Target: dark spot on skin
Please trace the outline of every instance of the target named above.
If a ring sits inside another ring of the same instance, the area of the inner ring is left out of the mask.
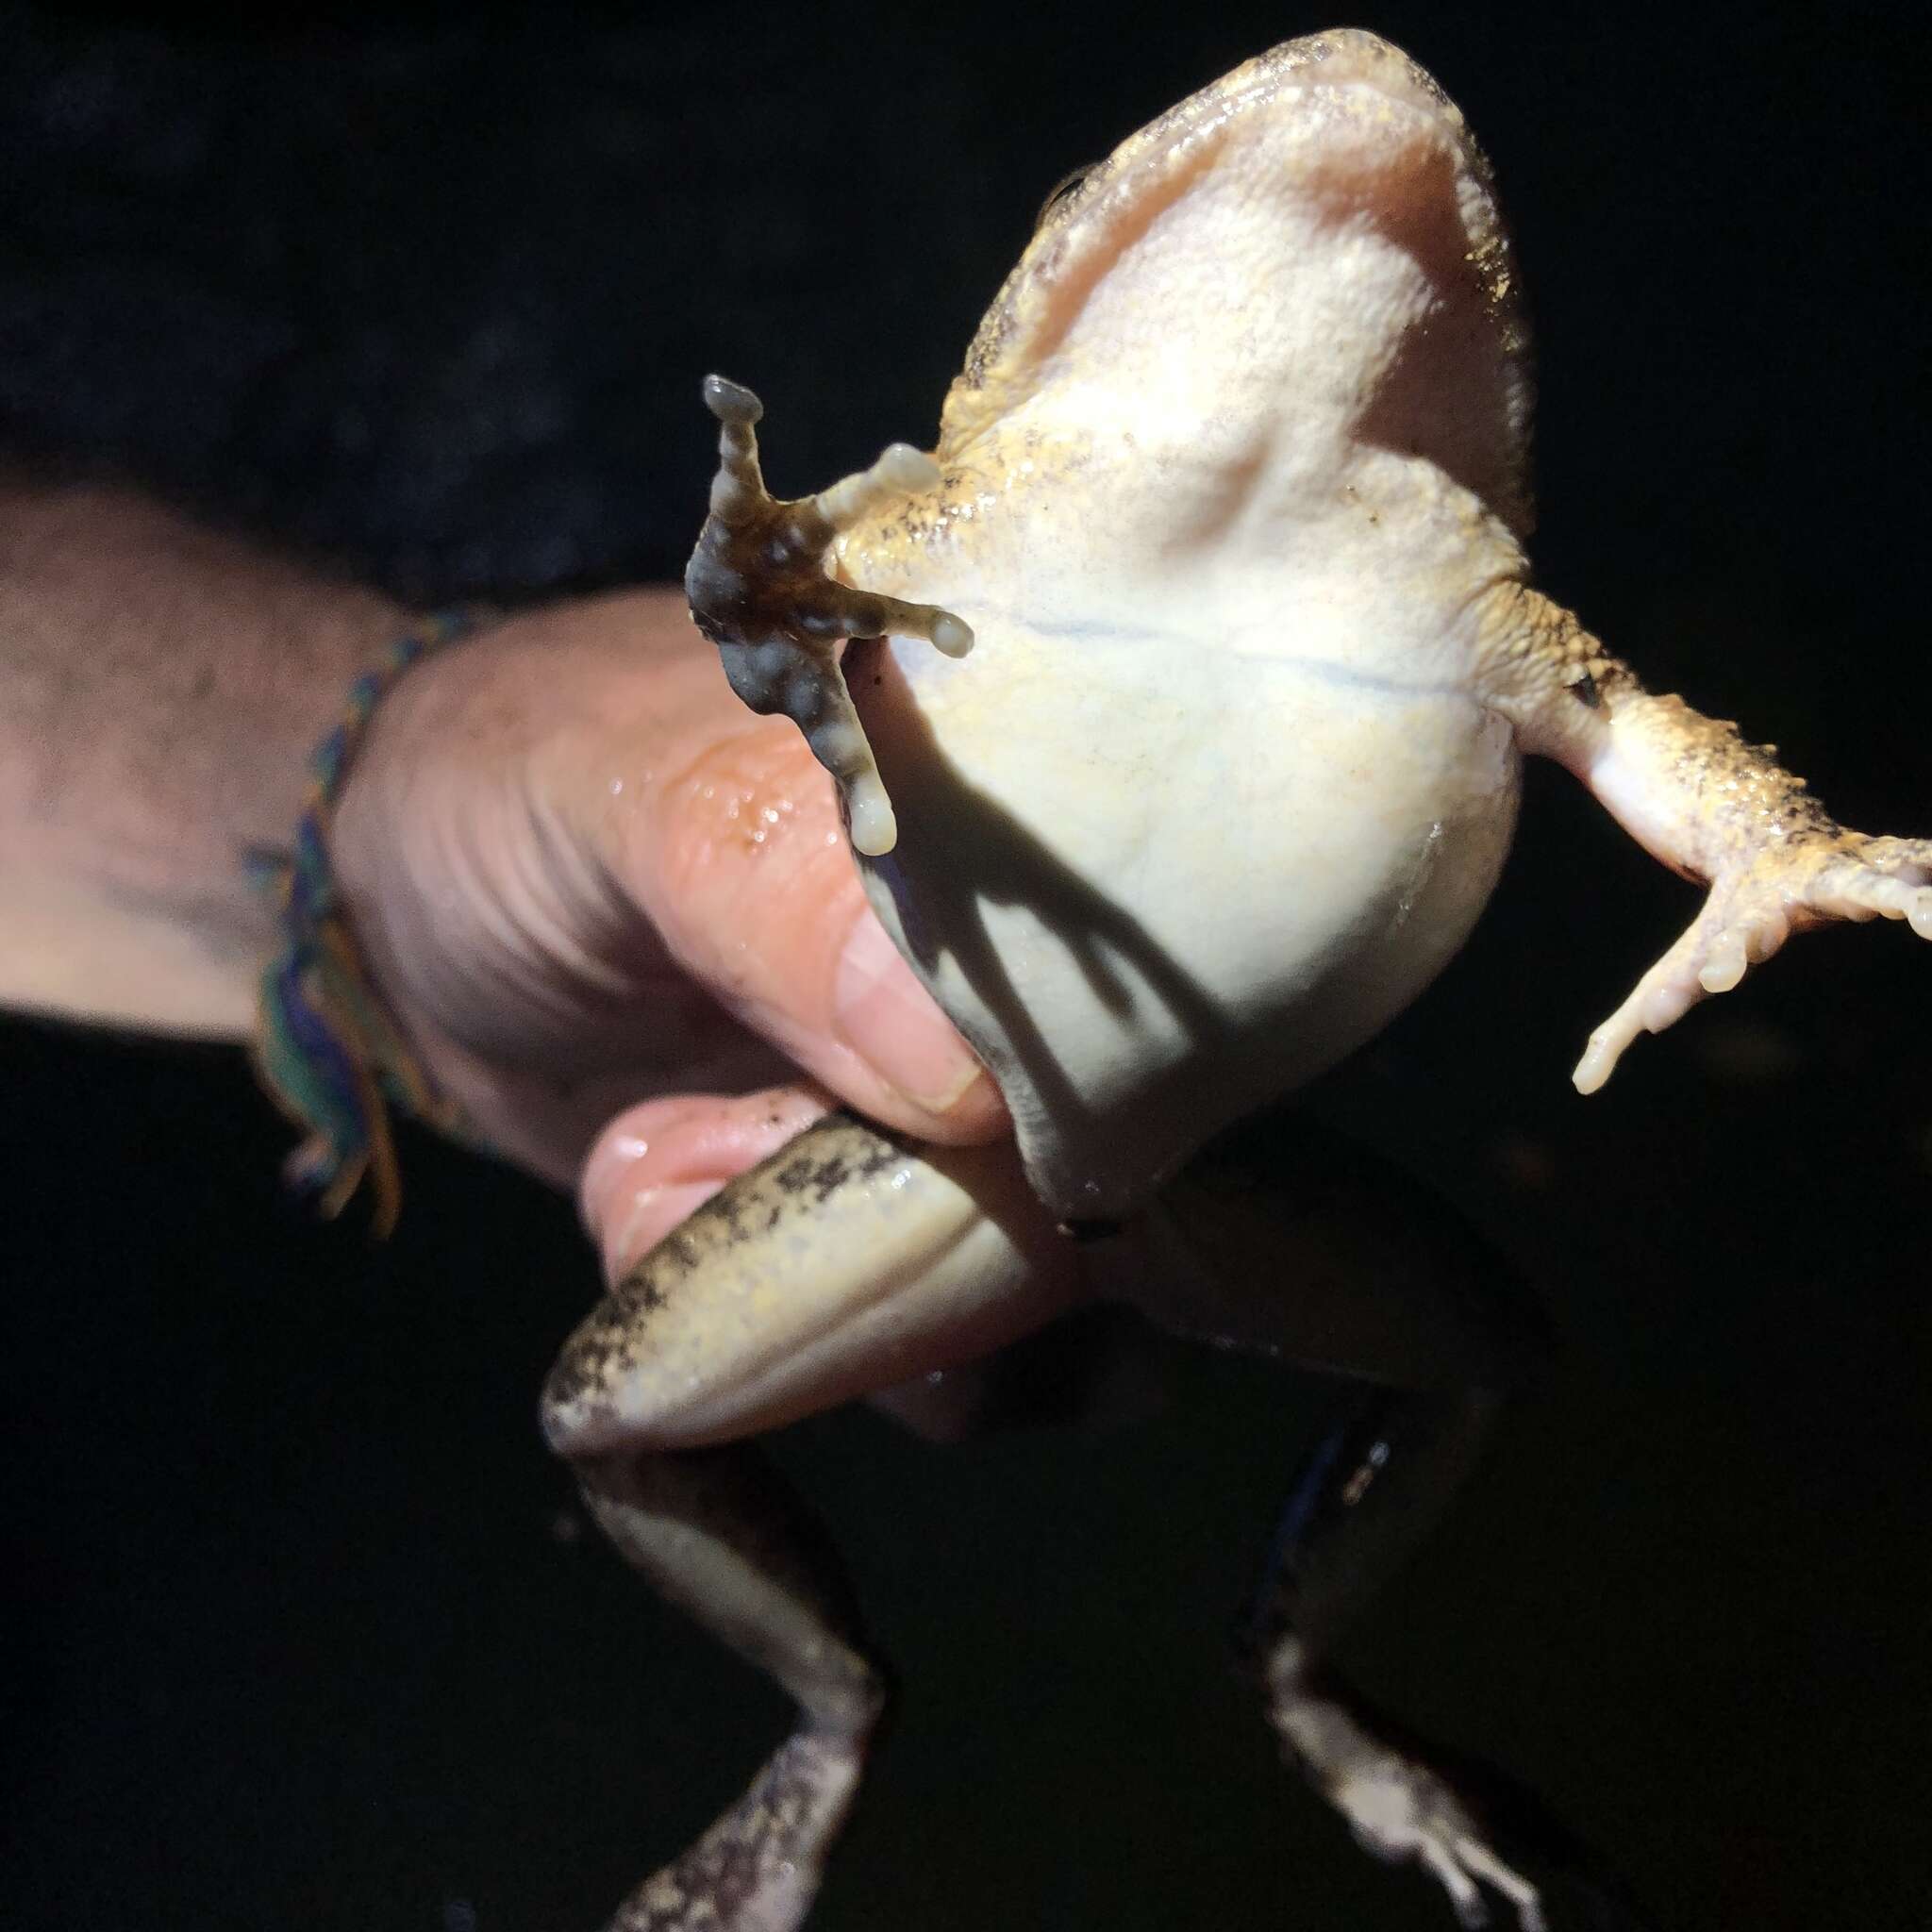
[[[1084,1244],[1110,1239],[1118,1235],[1125,1224],[1118,1219],[1090,1219],[1065,1222],[1059,1224],[1059,1230],[1077,1243]]]
[[[1072,169],[1056,183],[1044,199],[1035,219],[1036,233],[1059,209],[1062,203],[1069,201],[1084,187],[1089,177],[1100,169],[1100,162],[1090,162]]]
[[[787,1158],[771,1172],[771,1180],[784,1194],[808,1197],[820,1206],[851,1181],[866,1181],[890,1169],[902,1158],[902,1148],[868,1130],[858,1148],[845,1147],[826,1154],[806,1149]]]
[[[819,1203],[828,1200],[842,1185],[850,1170],[843,1156],[835,1155],[824,1161],[815,1161],[807,1156],[781,1167],[773,1176],[787,1194],[808,1194]]]

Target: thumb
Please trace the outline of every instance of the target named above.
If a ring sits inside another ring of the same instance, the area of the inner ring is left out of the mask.
[[[868,1116],[928,1140],[965,1144],[992,1139],[1007,1128],[1007,1114],[993,1083],[884,931],[867,902],[826,778],[790,723],[731,715],[729,728],[708,737],[694,758],[656,788],[647,822],[638,827],[633,877],[673,957],[733,1014],[847,1104]]]
[[[931,1137],[961,1141],[984,1138],[1004,1124],[1004,1109],[988,1075],[908,964],[868,905],[861,900],[839,947],[832,983],[831,1030],[834,1041],[854,1052],[892,1092],[911,1105],[903,1116],[889,1097],[883,1118]]]

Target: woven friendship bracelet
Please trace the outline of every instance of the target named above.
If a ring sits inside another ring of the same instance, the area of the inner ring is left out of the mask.
[[[413,662],[476,628],[487,613],[454,609],[437,614],[391,646],[383,662],[361,675],[350,689],[343,715],[308,758],[311,783],[289,856],[250,856],[258,882],[276,901],[277,943],[260,979],[255,1060],[262,1084],[306,1137],[285,1164],[285,1178],[330,1217],[339,1213],[366,1176],[374,1188],[375,1230],[385,1236],[393,1226],[400,1205],[400,1182],[389,1108],[397,1104],[439,1124],[449,1125],[454,1111],[434,1091],[393,1017],[368,978],[330,864],[328,835],[340,788],[375,708]]]

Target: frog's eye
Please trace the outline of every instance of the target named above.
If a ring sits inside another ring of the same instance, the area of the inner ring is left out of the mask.
[[[1100,163],[1093,162],[1081,165],[1070,171],[1059,179],[1045,197],[1036,217],[1035,233],[1046,225],[1049,219],[1075,195]]]

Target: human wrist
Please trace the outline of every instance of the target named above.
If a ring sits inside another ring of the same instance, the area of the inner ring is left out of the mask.
[[[781,1053],[854,1106],[925,1138],[974,1141],[1002,1132],[1006,1117],[986,1077],[875,924],[852,864],[828,781],[788,723],[757,717],[735,699],[675,588],[586,598],[521,614],[412,673],[379,709],[342,792],[332,839],[336,869],[370,974],[432,1067],[464,1082],[477,1063],[573,1083],[610,1071],[614,1052],[636,1070],[636,1091],[731,1089],[777,1077]]]
[[[407,1028],[438,1057],[444,1046],[512,1060],[570,1051],[583,1010],[566,1000],[555,1029],[545,1025],[554,975],[571,961],[546,956],[540,968],[523,956],[531,933],[543,932],[568,955],[573,939],[587,941],[614,907],[599,863],[593,769],[608,760],[613,741],[649,756],[647,732],[626,741],[621,721],[670,708],[650,647],[651,625],[667,610],[670,592],[633,592],[540,608],[497,619],[484,633],[414,668],[378,706],[341,783],[329,834],[332,871],[371,979]],[[629,927],[640,918],[626,902],[614,909]],[[506,998],[505,979],[521,982],[520,997]]]
[[[268,936],[268,913],[250,890],[243,855],[288,841],[307,781],[305,759],[357,675],[409,619],[378,592],[326,579],[125,491],[0,478],[0,913],[9,940],[0,958],[0,1000],[86,1018],[239,1037],[249,1029],[255,970]]]

